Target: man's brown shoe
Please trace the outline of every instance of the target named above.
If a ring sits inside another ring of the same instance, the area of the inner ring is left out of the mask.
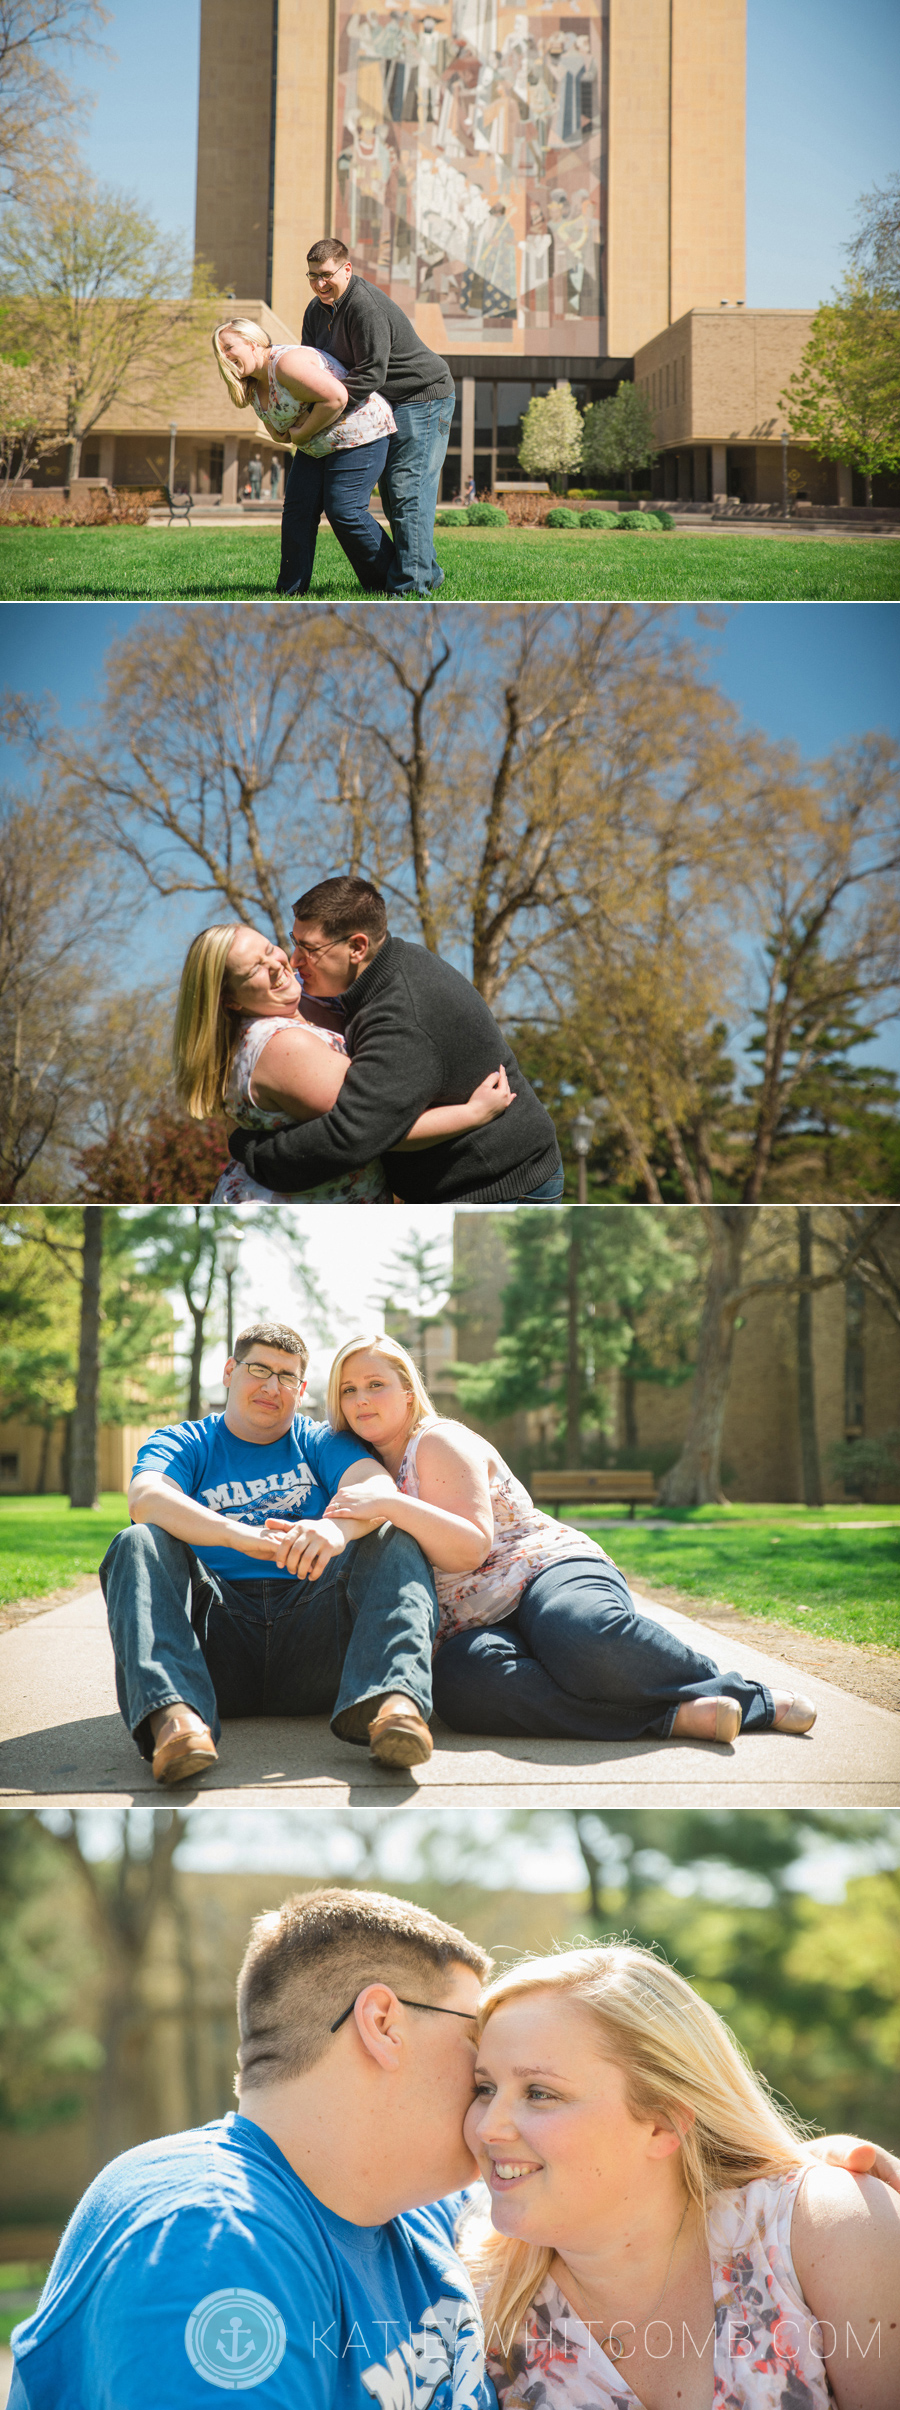
[[[155,1738],[152,1769],[155,1780],[167,1786],[200,1776],[219,1760],[210,1729],[190,1718],[184,1708],[173,1708],[159,1728]]]
[[[412,1699],[405,1694],[395,1694],[384,1698],[369,1728],[369,1754],[383,1765],[396,1768],[409,1768],[427,1761],[433,1755],[433,1741],[429,1728]]]

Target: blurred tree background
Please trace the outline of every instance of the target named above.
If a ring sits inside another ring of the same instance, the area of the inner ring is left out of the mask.
[[[582,1937],[621,1935],[656,1945],[724,2016],[768,2082],[819,2128],[858,2131],[900,2147],[900,1952],[900,1817],[891,1814],[673,1811],[433,1813],[403,1823],[394,1812],[315,1814],[275,1811],[251,1820],[210,1811],[9,1812],[0,1819],[0,2124],[3,2130],[0,2255],[20,2257],[45,2246],[98,2166],[142,2138],[221,2114],[232,2104],[235,1979],[253,1915],[322,1880],[393,1890],[458,1923],[500,1957]]]

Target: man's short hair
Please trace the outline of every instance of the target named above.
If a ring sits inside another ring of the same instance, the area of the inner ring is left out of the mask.
[[[274,1321],[260,1321],[242,1330],[237,1336],[234,1342],[233,1354],[235,1362],[239,1363],[247,1357],[254,1345],[264,1345],[299,1358],[302,1372],[305,1376],[309,1358],[309,1350],[300,1335],[290,1327]]]
[[[368,1984],[380,1981],[424,2003],[440,2001],[453,1967],[468,1966],[484,1983],[492,1965],[486,1953],[458,1930],[411,1903],[385,1894],[334,1886],[289,1898],[280,1909],[256,1918],[238,1982],[239,2061],[238,2093],[290,2080],[305,2073],[322,2058],[331,2043],[331,2027]]]
[[[340,266],[350,259],[350,253],[346,245],[339,238],[322,238],[311,247],[307,254],[307,265],[317,269],[324,267],[327,262],[333,262]]]
[[[293,906],[294,916],[299,923],[320,926],[327,938],[334,940],[345,939],[359,931],[380,942],[387,936],[387,914],[383,899],[371,883],[356,876],[345,875],[325,879],[299,897]]]

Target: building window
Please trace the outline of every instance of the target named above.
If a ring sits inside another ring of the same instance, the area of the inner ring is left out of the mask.
[[[19,1457],[17,1453],[3,1452],[0,1456],[0,1480],[13,1480],[18,1477],[19,1469]]]

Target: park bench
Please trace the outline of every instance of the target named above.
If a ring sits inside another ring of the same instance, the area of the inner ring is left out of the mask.
[[[536,1505],[548,1504],[558,1517],[562,1504],[598,1504],[619,1503],[628,1504],[632,1521],[637,1503],[655,1505],[657,1495],[655,1478],[650,1471],[626,1471],[584,1469],[534,1473],[530,1489]]]
[[[173,520],[181,518],[190,523],[190,516],[193,506],[193,496],[189,493],[175,493],[166,485],[162,488],[169,513],[168,525],[172,524]]]

